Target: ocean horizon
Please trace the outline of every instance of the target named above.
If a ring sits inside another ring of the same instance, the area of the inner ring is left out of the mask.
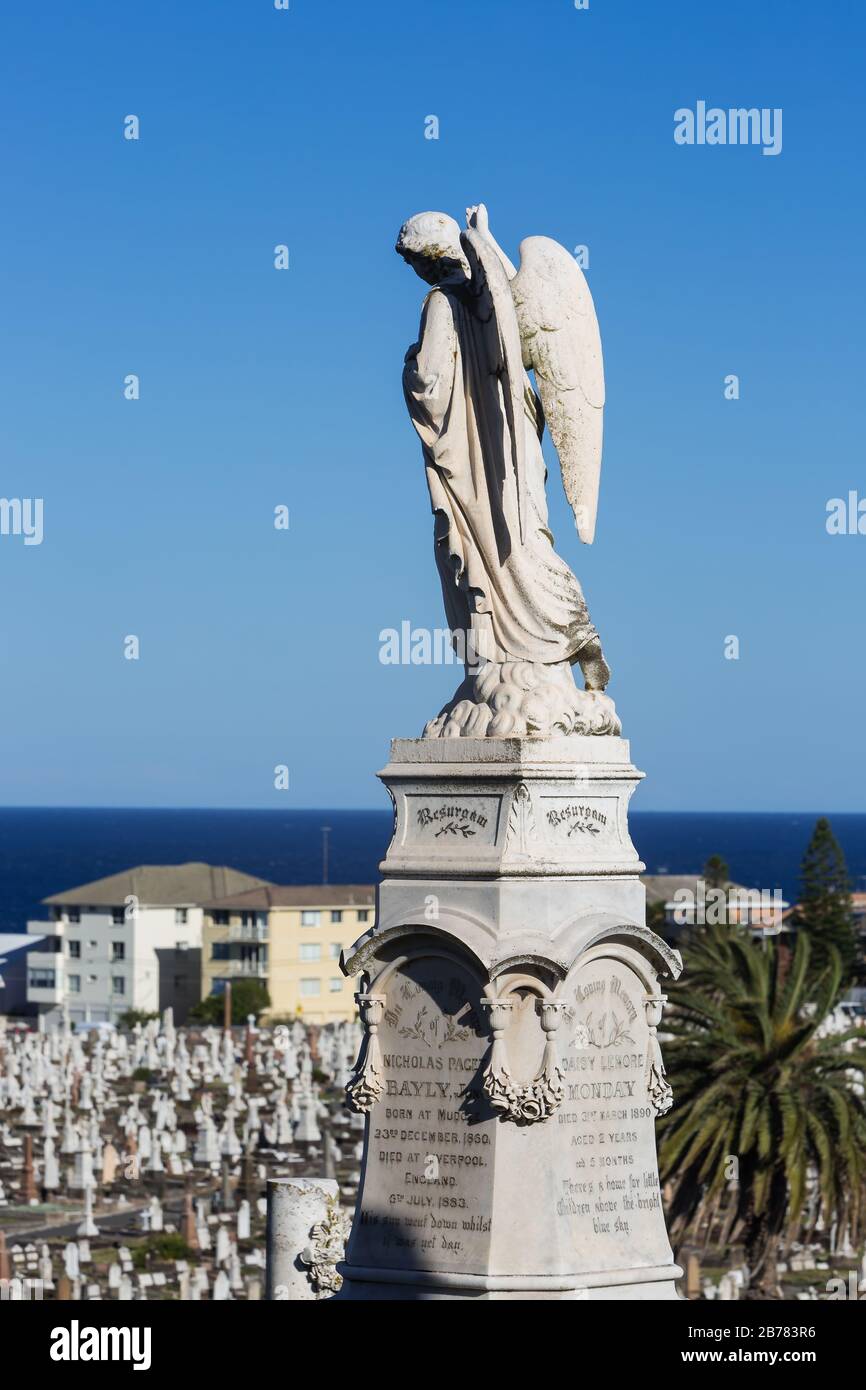
[[[194,861],[223,864],[283,885],[323,882],[322,826],[330,826],[328,880],[333,883],[376,883],[393,824],[391,810],[235,810],[176,808],[0,808],[0,932],[24,932],[28,920],[43,918],[42,898],[141,864],[167,864]],[[780,812],[673,812],[633,811],[630,816],[632,838],[649,874],[699,872],[709,855],[720,854],[728,863],[734,880],[750,888],[779,889],[788,902],[797,900],[800,863],[818,816],[826,813],[844,852],[853,889],[866,888],[866,813]]]

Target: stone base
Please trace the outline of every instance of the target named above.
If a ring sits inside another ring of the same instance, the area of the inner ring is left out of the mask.
[[[473,1299],[484,1301],[664,1301],[681,1299],[674,1282],[683,1277],[683,1270],[673,1263],[658,1270],[628,1270],[615,1273],[620,1282],[614,1282],[611,1272],[597,1276],[600,1282],[593,1284],[591,1275],[583,1276],[585,1282],[579,1286],[574,1280],[547,1280],[524,1278],[503,1279],[483,1278],[474,1280],[458,1275],[443,1276],[440,1282],[432,1279],[406,1278],[403,1271],[364,1270],[342,1265],[344,1284],[339,1297],[352,1301],[462,1301]]]
[[[661,1210],[653,1120],[671,1104],[657,1034],[664,1000],[657,979],[680,973],[679,955],[646,928],[642,866],[628,834],[627,803],[640,778],[621,737],[548,739],[396,740],[383,778],[395,804],[395,832],[383,863],[376,924],[353,947],[342,968],[363,978],[357,1001],[368,1033],[349,1092],[353,1104],[368,1115],[359,1204],[345,1263],[342,1299],[671,1299],[681,1270],[674,1264]]]

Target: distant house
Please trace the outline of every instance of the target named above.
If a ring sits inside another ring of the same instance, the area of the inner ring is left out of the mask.
[[[720,890],[710,889],[700,875],[648,875],[641,877],[646,890],[648,912],[655,908],[655,916],[662,919],[656,924],[662,935],[672,940],[689,927],[717,922],[747,929],[753,934],[777,935],[786,929],[791,906],[782,897],[780,890],[752,889],[733,883]]]
[[[153,1013],[172,1006],[177,1022],[182,1022],[201,993],[202,902],[265,885],[265,881],[234,869],[193,862],[176,865],[137,867],[48,897],[42,901],[50,910],[50,920],[27,922],[27,932],[45,939],[28,953],[27,1001],[53,1025],[67,1011],[71,1022],[113,1022],[129,1009]]]
[[[355,1016],[354,983],[341,974],[340,953],[373,926],[375,915],[375,889],[373,885],[266,885],[204,903],[202,997],[223,994],[227,983],[256,978],[267,986],[270,998],[269,1018],[298,1015],[315,1024],[350,1019]]]

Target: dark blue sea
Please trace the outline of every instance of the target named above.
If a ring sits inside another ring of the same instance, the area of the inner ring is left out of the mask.
[[[0,808],[0,931],[24,931],[27,919],[42,917],[40,902],[43,897],[140,864],[168,864],[192,860],[228,865],[280,884],[322,882],[322,825],[330,825],[329,876],[330,882],[374,883],[390,835],[391,819],[389,811],[271,811]],[[711,854],[721,854],[729,863],[733,879],[749,887],[780,888],[788,901],[796,900],[800,862],[817,816],[804,813],[683,813],[635,812],[629,817],[633,838],[649,873],[696,873]],[[866,814],[836,814],[829,819],[845,853],[854,888],[866,889]]]

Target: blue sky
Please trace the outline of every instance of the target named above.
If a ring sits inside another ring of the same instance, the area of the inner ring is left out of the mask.
[[[590,249],[588,277],[601,323],[608,391],[597,544],[580,547],[554,472],[549,487],[557,546],[581,578],[613,672],[611,688],[637,763],[647,772],[640,809],[862,809],[865,777],[863,607],[866,536],[828,536],[826,501],[866,487],[863,459],[863,14],[852,4],[735,0],[720,6],[598,0],[579,13],[568,0],[440,0],[436,6],[292,0],[288,13],[263,0],[71,5],[53,0],[7,11],[2,24],[3,304],[0,421],[3,496],[45,499],[43,544],[0,536],[2,803],[16,805],[383,806],[376,778],[391,736],[417,734],[458,683],[454,668],[383,667],[378,658],[381,628],[443,625],[423,465],[399,388],[402,356],[415,336],[423,286],[392,251],[399,224],[415,211],[487,202],[494,234],[514,257],[520,238],[538,232]],[[697,103],[783,108],[783,153],[766,158],[757,147],[676,146],[674,110]],[[290,270],[273,269],[275,244],[290,246]],[[273,790],[274,765],[290,767],[289,791]],[[140,375],[141,399],[123,399],[126,374]],[[127,114],[140,116],[140,140],[122,138]],[[740,400],[724,400],[724,377],[740,376]],[[289,532],[272,527],[277,504],[290,507]],[[123,659],[126,635],[140,637],[140,660]],[[727,635],[740,638],[740,660],[724,660]],[[439,140],[423,138],[428,114],[440,118]]]

